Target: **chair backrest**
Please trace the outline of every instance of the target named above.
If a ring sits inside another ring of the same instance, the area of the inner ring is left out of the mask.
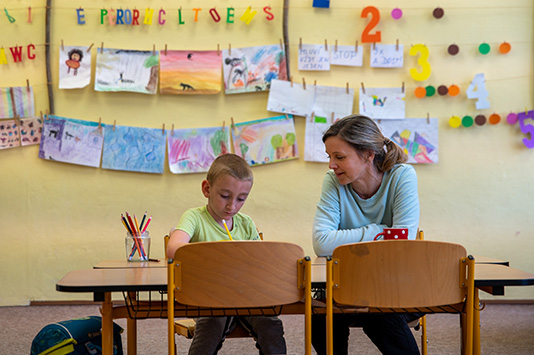
[[[304,258],[304,251],[300,246],[292,243],[272,241],[223,241],[219,242],[204,242],[187,244],[177,249],[172,263],[173,273],[174,298],[183,305],[203,307],[235,308],[258,307],[267,307],[295,303],[302,299],[304,291],[298,284],[298,260]]]
[[[461,245],[443,242],[422,240],[392,240],[390,241],[366,242],[350,244],[337,247],[333,253],[333,298],[336,303],[340,304],[367,307],[388,308],[429,307],[435,306],[462,303],[468,289],[461,285],[466,272],[461,259],[467,256],[465,248]]]

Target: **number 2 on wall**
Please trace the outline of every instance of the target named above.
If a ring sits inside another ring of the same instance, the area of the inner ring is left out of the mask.
[[[534,147],[534,125],[530,124],[526,124],[525,121],[527,119],[534,119],[534,111],[530,111],[526,112],[521,112],[517,115],[519,123],[521,132],[525,134],[525,135],[530,134],[530,138],[529,139],[525,138],[522,140],[525,146],[530,149]]]
[[[431,67],[428,61],[429,56],[429,52],[428,47],[422,44],[416,44],[411,47],[408,55],[413,56],[420,54],[420,56],[417,61],[417,64],[421,67],[421,71],[419,71],[415,68],[410,68],[410,74],[414,80],[419,81],[423,81],[429,78],[431,74]]]
[[[362,34],[362,43],[372,43],[381,42],[381,31],[377,31],[373,34],[369,33],[378,25],[380,19],[380,15],[379,11],[376,7],[372,6],[368,6],[363,9],[361,15],[362,18],[366,18],[371,13],[371,18],[368,24],[365,28]]]

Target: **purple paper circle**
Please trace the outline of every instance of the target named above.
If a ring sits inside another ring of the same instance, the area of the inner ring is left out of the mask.
[[[396,8],[392,10],[391,15],[393,19],[397,20],[401,18],[403,14],[402,10],[398,8]]]
[[[512,125],[516,123],[517,123],[518,119],[518,115],[514,113],[511,113],[507,115],[507,122]]]

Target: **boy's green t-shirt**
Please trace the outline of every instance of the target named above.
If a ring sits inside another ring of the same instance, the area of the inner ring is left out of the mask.
[[[185,211],[175,229],[182,230],[192,237],[189,243],[213,241],[229,240],[226,230],[218,224],[209,213],[206,206],[195,208]],[[233,240],[260,240],[256,227],[252,219],[248,216],[239,212],[233,218],[233,228],[230,232]]]

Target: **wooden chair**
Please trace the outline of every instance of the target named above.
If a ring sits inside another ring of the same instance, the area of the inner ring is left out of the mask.
[[[175,333],[180,331],[175,322],[174,317],[176,313],[184,314],[188,317],[244,315],[279,315],[283,305],[295,304],[305,298],[307,324],[311,324],[311,284],[310,259],[304,256],[304,250],[294,243],[267,241],[223,241],[221,242],[206,242],[187,244],[177,249],[173,259],[169,259],[168,270],[168,324],[169,354],[175,355]],[[306,354],[311,354],[311,328],[306,329]]]
[[[386,241],[356,243],[340,246],[335,249],[331,258],[327,258],[327,300],[326,304],[327,320],[327,354],[333,354],[333,304],[336,303],[336,312],[415,312],[432,313],[436,312],[455,313],[462,315],[465,320],[463,327],[463,354],[473,354],[474,280],[474,258],[467,255],[465,248],[461,245],[443,242],[420,240],[390,240]]]

